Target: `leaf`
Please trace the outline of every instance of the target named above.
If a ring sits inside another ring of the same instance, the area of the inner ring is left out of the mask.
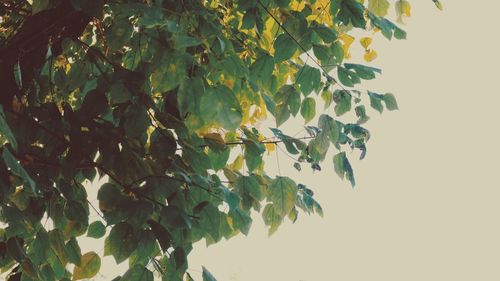
[[[433,0],[433,1],[435,5],[439,10],[443,10],[443,6],[441,2],[438,0]]]
[[[238,230],[242,232],[244,235],[248,235],[252,222],[252,218],[246,212],[239,208],[235,208],[231,210],[230,210],[228,214],[232,221],[233,227]]]
[[[372,38],[370,37],[364,37],[360,39],[360,43],[363,47],[364,49],[368,49],[370,45],[372,42]]]
[[[384,96],[379,94],[368,91],[368,94],[370,98],[370,103],[371,107],[378,111],[380,113],[382,113],[384,108],[383,109],[382,101],[384,100]]]
[[[340,178],[344,180],[344,177],[350,181],[353,188],[355,185],[353,171],[349,162],[346,156],[345,152],[341,152],[333,156],[333,162],[335,171]]]
[[[184,210],[178,207],[172,205],[168,205],[163,207],[160,214],[160,223],[166,227],[167,229],[171,228],[178,229],[183,229],[187,228],[188,229],[192,227],[191,221]]]
[[[4,113],[2,105],[0,105],[0,132],[9,142],[14,150],[17,151],[17,142],[14,135],[9,126],[6,119],[5,113]]]
[[[350,87],[352,87],[356,84],[360,83],[360,81],[359,77],[355,72],[339,66],[337,69],[338,78],[343,85]]]
[[[328,115],[324,114],[322,114],[319,119],[318,126],[322,131],[323,133],[327,135],[331,143],[336,144],[339,138],[340,134],[340,128],[337,124],[337,123],[333,118]]]
[[[362,4],[355,0],[342,0],[340,5],[340,9],[338,15],[336,19],[343,23],[344,25],[348,25],[350,23],[355,27],[362,28],[364,29],[366,25],[366,21],[364,17],[364,12],[365,8]],[[334,7],[337,5],[333,5]]]
[[[273,204],[267,204],[264,209],[262,213],[262,215],[264,222],[268,227],[269,225],[268,236],[272,235],[276,231],[283,220],[283,216],[276,210]]]
[[[99,271],[101,266],[101,260],[100,258],[95,252],[91,251],[92,252],[85,253],[81,258],[81,265],[79,266],[75,266],[73,272],[73,280],[87,279],[90,278],[94,277]]]
[[[352,64],[346,63],[344,65],[346,69],[353,70],[361,79],[370,80],[375,78],[375,73],[379,73],[380,74],[382,72],[381,69],[371,67],[363,65],[357,64]]]
[[[217,280],[203,265],[202,267],[202,275],[203,281],[217,281]]]
[[[390,93],[386,93],[385,95],[384,93],[383,99],[385,103],[387,109],[390,110],[390,111],[399,109],[398,106],[397,102],[394,95]]]
[[[262,54],[264,55],[259,56],[255,62],[250,66],[249,71],[250,69],[250,74],[254,82],[259,82],[263,84],[266,84],[271,76],[274,69],[275,64],[274,59],[273,57],[267,54]]]
[[[52,250],[56,253],[58,259],[60,260],[61,264],[65,265],[68,261],[68,256],[66,248],[64,243],[64,239],[62,231],[58,229],[54,229],[50,231],[49,230],[48,234],[50,246]]]
[[[153,91],[161,93],[166,92],[173,89],[178,86],[185,79],[187,75],[186,68],[186,63],[183,54],[179,52],[167,52],[162,56],[153,72],[151,76],[151,84]]]
[[[310,122],[314,117],[316,113],[316,103],[314,98],[308,97],[309,98],[305,98],[302,102],[301,109],[301,114],[303,117],[306,123]]]
[[[275,50],[274,57],[275,64],[289,59],[293,56],[297,49],[297,45],[295,41],[286,33],[283,33],[277,37],[273,45]]]
[[[82,257],[81,250],[77,241],[75,237],[72,237],[66,244],[66,250],[68,257],[68,261],[76,265],[76,266],[80,266],[81,264],[81,259]]]
[[[131,268],[129,268],[121,278],[120,281],[153,281],[154,279],[153,273],[143,266],[138,264],[137,264]]]
[[[349,91],[343,90],[335,90],[333,94],[333,100],[334,100],[336,104],[334,108],[335,112],[337,116],[340,116],[350,111],[352,102],[351,101],[352,97]]]
[[[96,238],[96,239],[100,238],[104,236],[106,232],[106,228],[104,224],[100,221],[95,221],[89,225],[87,232],[87,236],[92,238]]]
[[[30,176],[19,162],[12,154],[7,147],[4,147],[3,150],[2,156],[5,164],[10,170],[13,174],[22,178],[27,186],[29,187],[32,193],[36,195],[37,193],[37,187],[35,182]]]
[[[220,228],[221,218],[221,214],[219,210],[211,204],[207,204],[203,209],[199,215],[201,216],[200,225],[204,232],[206,232],[210,237],[212,239],[217,242],[221,239]]]
[[[197,38],[185,35],[179,34],[175,36],[175,45],[176,49],[184,49],[182,48],[197,46],[201,44],[201,40]]]
[[[200,115],[201,114],[205,121],[209,123],[214,122],[218,125],[228,130],[234,130],[238,128],[242,120],[241,108],[233,92],[225,86],[221,85],[217,87],[209,90],[201,97]]]
[[[259,201],[263,199],[263,194],[262,194],[260,185],[256,177],[254,176],[241,176],[235,184],[236,190],[242,194],[245,194],[250,196],[256,200]]]
[[[268,189],[268,193],[267,197],[273,204],[275,211],[282,217],[286,216],[291,210],[295,204],[297,197],[297,186],[295,182],[289,178],[280,176],[273,180],[270,185]]]
[[[304,96],[308,96],[312,91],[316,89],[320,86],[321,78],[321,74],[319,70],[319,69],[306,65],[305,65],[297,72],[296,77],[296,83],[299,84],[301,90],[304,95]]]
[[[173,239],[171,234],[164,226],[157,222],[153,220],[148,220],[147,222],[151,228],[152,231],[154,235],[158,241],[162,250],[165,252],[170,248],[172,240]]]
[[[330,27],[323,25],[320,25],[313,27],[314,32],[326,43],[331,43],[337,39],[338,34],[336,30]]]
[[[410,17],[411,15],[411,5],[409,1],[405,0],[397,0],[395,4],[396,15],[397,17],[397,21],[401,23],[404,23],[403,20],[404,17]]]
[[[368,7],[368,9],[376,15],[380,17],[383,17],[387,15],[389,10],[390,4],[387,0],[369,0]]]
[[[133,227],[129,224],[125,222],[121,222],[115,225],[114,225],[105,241],[105,248],[104,255],[112,255],[114,258],[117,264],[122,262],[127,259],[130,255],[136,248],[138,243],[138,239],[135,235]]]
[[[377,55],[376,51],[375,51],[371,49],[370,49],[366,51],[364,55],[364,60],[368,62],[370,62],[376,59],[378,55]]]
[[[356,115],[358,118],[357,124],[362,124],[368,121],[369,120],[369,116],[367,116],[366,111],[366,109],[364,105],[360,105],[355,108],[355,111]]]

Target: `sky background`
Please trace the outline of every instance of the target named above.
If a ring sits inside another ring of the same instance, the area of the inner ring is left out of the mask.
[[[281,173],[309,186],[324,209],[324,218],[299,213],[299,219],[294,225],[286,221],[274,236],[268,237],[260,215],[256,215],[248,238],[242,235],[206,248],[204,242],[196,244],[189,261],[189,269],[196,281],[201,279],[201,265],[207,267],[219,281],[308,281],[331,280],[354,281],[377,280],[391,281],[436,280],[471,281],[500,280],[500,186],[497,176],[500,156],[497,107],[500,103],[498,86],[500,61],[497,18],[500,2],[492,0],[461,1],[442,0],[445,10],[440,12],[430,0],[413,0],[412,16],[407,22],[408,39],[404,41],[388,41],[379,34],[371,45],[380,55],[371,65],[382,68],[383,75],[361,86],[379,93],[391,92],[397,96],[400,110],[380,115],[372,110],[368,112],[372,118],[366,125],[372,135],[365,160],[353,162],[357,184],[354,189],[336,177],[329,155],[321,172],[313,174],[308,168],[299,173],[291,166],[294,162],[279,152]],[[108,280],[123,272],[126,262],[116,266],[110,257],[105,257],[100,280]],[[274,154],[266,162],[270,174],[276,173],[276,158]],[[358,42],[353,50],[353,62],[360,62],[361,49]],[[98,251],[103,248],[103,240],[87,245],[88,249]],[[303,123],[300,119],[286,132],[296,132]],[[350,160],[360,155],[355,153]]]

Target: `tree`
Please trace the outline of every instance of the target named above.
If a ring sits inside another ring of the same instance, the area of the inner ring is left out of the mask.
[[[1,134],[0,201],[2,227],[0,231],[0,268],[9,274],[8,280],[77,280],[93,277],[100,269],[100,257],[95,252],[81,253],[77,238],[83,235],[104,240],[105,255],[112,255],[118,264],[128,259],[129,270],[116,280],[153,280],[153,271],[158,271],[164,280],[192,280],[187,271],[187,258],[193,243],[202,239],[211,244],[250,231],[251,210],[260,211],[271,235],[286,217],[295,222],[299,211],[321,214],[321,207],[314,199],[311,189],[285,176],[268,176],[264,164],[264,153],[283,147],[296,160],[293,165],[299,170],[306,164],[319,171],[328,151],[333,151],[335,172],[355,185],[354,176],[348,157],[353,149],[365,156],[369,131],[362,126],[368,119],[365,101],[378,112],[399,108],[393,95],[358,91],[355,87],[363,80],[373,79],[381,69],[348,62],[353,29],[377,31],[387,38],[405,39],[406,34],[399,26],[385,18],[391,5],[387,0],[309,0],[204,1],[190,0],[94,0],[5,0],[0,5],[0,130]],[[266,132],[258,123],[273,117],[278,128],[300,112],[306,124],[307,137],[296,138],[276,127]],[[109,179],[98,189],[99,208],[89,202],[84,183],[103,177]],[[411,14],[408,0],[397,0],[394,5],[399,23]],[[372,37],[364,37],[359,41],[365,49],[365,61],[376,59],[376,52],[370,48]],[[334,110],[334,116],[315,113],[319,102]],[[216,280],[207,270],[203,268],[203,280]],[[97,212],[102,219],[89,221],[90,212]],[[309,125],[316,118],[318,125]]]

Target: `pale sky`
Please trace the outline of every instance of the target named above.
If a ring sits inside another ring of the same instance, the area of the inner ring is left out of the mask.
[[[412,15],[405,27],[409,38],[405,41],[389,41],[378,35],[372,44],[379,57],[371,65],[382,68],[384,75],[361,86],[379,93],[391,92],[396,95],[401,110],[380,115],[370,109],[371,120],[366,124],[372,135],[365,160],[353,162],[357,185],[354,189],[337,177],[331,164],[331,155],[327,157],[322,172],[314,174],[307,169],[297,172],[284,154],[279,155],[281,173],[311,187],[324,210],[324,218],[300,214],[296,224],[285,223],[270,239],[259,215],[255,215],[252,229],[248,237],[242,235],[206,248],[204,242],[198,243],[189,258],[189,271],[197,281],[201,279],[201,264],[210,270],[219,281],[316,281],[323,280],[364,281],[369,280],[392,281],[451,280],[455,281],[500,280],[500,186],[496,175],[500,153],[497,143],[499,117],[495,114],[500,102],[497,86],[500,62],[497,18],[500,2],[491,0],[462,1],[458,0],[443,1],[444,11],[437,10],[431,0],[413,0]],[[122,273],[127,261],[116,267],[111,257],[103,260],[102,276],[93,280],[109,280]],[[102,253],[103,239],[81,248]],[[276,173],[275,154],[266,160],[270,175]],[[289,132],[297,132],[303,121],[291,125]],[[356,55],[359,51],[353,50],[354,62],[362,62]]]

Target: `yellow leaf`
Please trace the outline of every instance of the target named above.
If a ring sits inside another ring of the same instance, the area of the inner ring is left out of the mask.
[[[364,57],[365,61],[370,62],[377,58],[377,54],[374,50],[370,49],[365,52]]]
[[[352,43],[354,42],[355,38],[345,33],[343,33],[339,35],[339,39],[343,41],[344,58],[348,59],[351,56],[350,53],[349,49]]]
[[[365,48],[363,49],[368,49],[369,46],[372,42],[372,38],[368,37],[364,37],[360,39],[360,44]]]
[[[275,151],[276,149],[276,144],[274,143],[266,143],[264,144],[266,149],[268,152],[269,155],[270,153]]]
[[[387,15],[388,14],[388,10],[390,6],[390,3],[386,0],[370,0],[368,4],[368,9],[376,15],[380,17],[383,17]]]
[[[243,166],[243,156],[241,154],[236,157],[236,158],[229,166],[230,169],[235,170],[241,170]]]
[[[397,21],[401,23],[404,23],[403,20],[404,17],[410,17],[411,15],[411,7],[410,3],[406,0],[400,0],[396,2],[395,6],[397,17]]]
[[[82,255],[81,260],[81,265],[79,266],[75,266],[74,270],[73,271],[73,280],[77,280],[91,278],[95,276],[99,271],[101,266],[101,260],[99,256],[94,252],[89,252]]]

